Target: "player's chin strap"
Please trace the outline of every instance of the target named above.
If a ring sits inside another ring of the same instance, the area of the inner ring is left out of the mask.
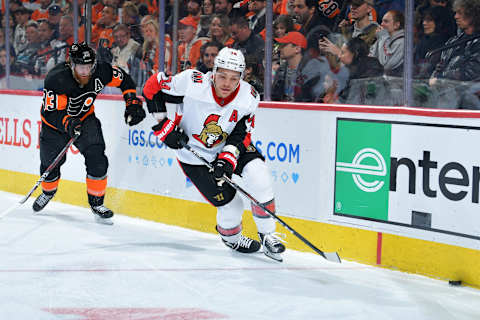
[[[341,263],[340,257],[339,257],[337,252],[325,252],[319,249],[309,241],[291,227],[273,212],[263,204],[261,203],[246,191],[238,185],[230,178],[224,174],[223,178],[227,183],[243,195],[249,199],[252,203],[261,208],[277,221],[284,227],[303,242],[317,253],[327,260],[332,262]],[[204,164],[204,165],[213,170],[212,164],[199,154],[186,143],[182,143],[183,147],[190,152]]]

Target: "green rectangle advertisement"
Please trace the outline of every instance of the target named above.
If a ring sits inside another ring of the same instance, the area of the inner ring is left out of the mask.
[[[389,181],[390,173],[391,127],[389,123],[337,119],[336,163],[335,178],[334,214],[355,216],[377,220],[388,221]]]

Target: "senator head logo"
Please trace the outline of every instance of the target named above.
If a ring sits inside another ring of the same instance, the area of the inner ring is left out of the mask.
[[[379,180],[378,177],[385,177],[387,173],[387,168],[384,157],[376,150],[372,148],[364,148],[357,152],[351,163],[343,162],[336,162],[336,170],[339,171],[352,173],[353,180],[356,186],[363,191],[368,192],[375,192],[381,189],[384,185],[384,181]]]
[[[193,134],[192,136],[203,144],[208,148],[210,148],[220,143],[226,139],[228,135],[227,133],[223,132],[222,128],[218,124],[218,120],[220,117],[220,115],[212,114],[207,117],[204,123],[204,127],[200,134]]]

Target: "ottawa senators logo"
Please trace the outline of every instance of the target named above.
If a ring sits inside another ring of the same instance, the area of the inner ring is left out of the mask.
[[[208,148],[211,148],[218,144],[222,142],[227,138],[228,134],[223,132],[222,128],[218,125],[218,120],[221,116],[214,114],[210,114],[207,118],[204,123],[204,127],[199,135],[194,133],[192,136],[199,141]]]

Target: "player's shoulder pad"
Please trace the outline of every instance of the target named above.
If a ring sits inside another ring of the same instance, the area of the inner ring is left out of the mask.
[[[204,82],[204,76],[205,76],[202,72],[193,69],[192,71],[191,78],[193,82],[199,84]]]
[[[110,78],[112,77],[114,68],[117,70],[122,70],[120,71],[125,72],[118,67],[114,67],[110,64],[106,62],[100,61],[98,61],[96,67],[95,73],[96,75],[105,76],[106,78]]]
[[[250,84],[249,83],[250,87],[250,93],[253,97],[255,100],[259,101],[260,99],[260,95],[256,89]]]
[[[205,76],[205,74],[195,69],[189,69],[185,70],[181,73],[183,77],[184,81],[188,81],[193,84],[195,85],[199,85],[203,84],[207,82]]]
[[[246,98],[243,99],[247,99],[247,98],[253,103],[258,103],[260,99],[260,95],[256,89],[250,84],[247,82],[243,80],[241,80],[241,89],[243,88],[242,92],[243,91],[242,95]]]
[[[72,81],[74,81],[71,74],[71,70],[69,66],[65,63],[60,63],[50,70],[47,74],[44,81],[44,88],[58,92],[62,92],[68,85]]]

